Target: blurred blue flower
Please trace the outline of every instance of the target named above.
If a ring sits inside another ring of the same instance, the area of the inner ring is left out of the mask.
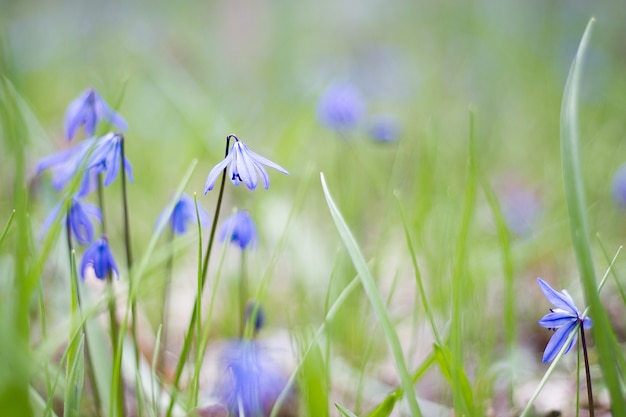
[[[186,233],[188,227],[188,223],[196,224],[196,212],[194,199],[188,195],[183,193],[174,207],[168,220],[170,226],[173,233],[180,235]],[[201,226],[206,227],[210,221],[209,216],[202,206],[198,205],[198,210]],[[167,214],[164,210],[157,219],[155,227],[159,225],[163,221],[164,217]]]
[[[107,278],[108,274],[112,274],[119,275],[118,269],[107,240],[106,236],[103,237],[94,241],[86,250],[83,256],[80,270],[81,276],[84,281],[86,272],[89,267],[93,268],[96,277],[101,280]]]
[[[71,197],[68,213],[70,230],[78,242],[84,245],[90,244],[93,239],[94,233],[93,226],[89,217],[93,217],[101,221],[102,217],[100,209],[96,206],[90,203],[82,202],[76,197]],[[44,235],[57,217],[62,207],[63,201],[52,210],[44,222],[42,229],[42,235]],[[65,223],[66,215],[63,215],[60,220]]]
[[[317,118],[323,125],[333,130],[339,131],[343,131],[355,128],[358,125],[365,113],[365,103],[360,93],[353,85],[345,83],[336,83],[330,85],[321,96],[317,106]]]
[[[85,135],[90,136],[94,135],[98,122],[104,121],[109,123],[121,130],[124,131],[128,128],[126,121],[117,113],[111,109],[105,101],[93,88],[88,88],[78,97],[70,103],[66,112],[65,121],[65,132],[68,140],[72,140],[77,130],[84,124]]]
[[[287,175],[289,174],[285,169],[273,162],[253,152],[241,141],[234,135],[230,135],[229,138],[233,138],[235,142],[232,146],[226,158],[216,165],[210,172],[207,178],[205,186],[204,194],[213,189],[215,182],[220,173],[228,166],[228,175],[230,179],[235,186],[242,182],[252,191],[256,188],[258,181],[257,171],[258,171],[264,184],[264,188],[268,189],[270,184],[269,177],[263,166],[267,166],[275,169]]]
[[[571,333],[575,333],[574,337],[567,347],[565,353],[569,352],[577,339],[578,326],[581,322],[586,330],[592,327],[592,323],[591,319],[587,317],[583,319],[572,298],[566,290],[559,293],[543,280],[539,277],[537,281],[544,295],[555,307],[550,309],[551,312],[543,317],[538,323],[541,326],[555,331],[544,351],[542,362],[546,363],[552,361],[565,344]]]
[[[91,171],[92,174],[98,174],[102,173],[106,174],[104,178],[103,185],[108,186],[114,181],[118,174],[120,166],[120,159],[122,155],[122,143],[124,140],[123,134],[111,132],[99,138],[94,150],[90,156],[87,171]],[[128,176],[129,181],[133,182],[132,167],[126,156],[124,159],[124,168]]]
[[[225,370],[225,374],[217,388],[217,395],[221,403],[227,407],[231,415],[240,417],[247,416],[265,416],[269,415],[275,402],[288,382],[286,376],[272,357],[272,352],[262,346],[253,340],[239,340],[229,344],[225,349],[221,358],[221,363]],[[291,393],[283,407],[288,406],[294,399]]]
[[[243,251],[250,245],[254,245],[257,240],[257,233],[255,225],[251,217],[247,211],[239,211],[229,216],[222,224],[220,230],[220,241],[224,242],[227,238],[230,242],[239,246]]]
[[[265,320],[265,314],[263,309],[260,303],[254,301],[250,301],[246,304],[245,313],[246,322],[250,322],[251,316],[256,310],[256,314],[254,324],[254,330],[259,331],[263,327]]]
[[[69,183],[85,159],[89,154],[90,149],[97,143],[97,138],[90,138],[81,142],[76,146],[58,152],[43,158],[38,162],[36,170],[36,176],[45,170],[50,169],[53,171],[52,185],[55,190],[60,191]]]
[[[390,115],[378,115],[372,121],[368,132],[370,137],[376,141],[384,143],[393,142],[399,138],[400,134],[400,127],[397,119]]]
[[[626,163],[620,166],[616,172],[613,178],[612,191],[613,198],[615,203],[622,208],[626,208]]]

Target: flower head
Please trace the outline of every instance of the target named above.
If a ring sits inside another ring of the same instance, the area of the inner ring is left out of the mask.
[[[336,83],[329,86],[322,95],[318,103],[317,110],[317,117],[320,122],[327,127],[334,130],[341,131],[352,129],[356,127],[361,120],[365,112],[365,104],[359,91],[351,84]]]
[[[592,324],[591,319],[587,317],[583,319],[581,313],[576,307],[572,298],[569,293],[565,290],[559,293],[548,284],[539,277],[537,281],[544,295],[555,307],[550,309],[551,312],[543,317],[538,323],[541,326],[555,331],[547,345],[541,362],[547,363],[553,360],[566,343],[569,336],[574,332],[574,337],[567,347],[565,353],[569,352],[577,339],[578,326],[581,322],[585,329],[591,328]]]
[[[400,137],[400,127],[396,118],[389,115],[379,115],[371,122],[369,130],[369,136],[374,140],[381,143],[395,142]]]
[[[111,132],[99,138],[95,148],[89,159],[89,163],[87,167],[87,171],[91,171],[91,174],[105,173],[103,185],[106,186],[110,185],[116,178],[120,167],[120,161],[122,154],[122,149],[124,138],[122,134]],[[133,181],[132,166],[126,157],[124,157],[124,168],[131,182]]]
[[[126,121],[117,113],[111,109],[105,101],[93,88],[88,88],[78,97],[70,103],[66,112],[65,121],[65,131],[67,139],[71,140],[81,125],[84,125],[84,129],[87,136],[91,136],[95,133],[98,122],[103,121],[108,122],[124,132],[128,127]]]
[[[221,362],[224,369],[224,377],[220,379],[217,395],[221,403],[227,407],[232,416],[255,416],[268,415],[287,383],[287,379],[284,372],[273,357],[284,352],[273,352],[261,345],[257,341],[242,340],[233,342],[226,347],[221,358]],[[287,407],[296,400],[290,391],[286,404],[282,407]]]
[[[612,193],[614,202],[622,208],[626,208],[626,163],[619,167],[615,174],[613,178]]]
[[[180,235],[186,233],[188,227],[188,223],[196,223],[196,212],[194,199],[186,194],[182,194],[180,198],[174,207],[169,218],[168,222],[173,233]],[[198,204],[198,210],[201,226],[207,226],[209,222],[209,216],[205,210]],[[166,214],[164,210],[159,216],[155,225],[160,225]]]
[[[228,217],[222,224],[220,230],[220,241],[224,242],[227,238],[230,242],[239,246],[243,251],[250,245],[254,245],[257,240],[257,233],[255,225],[251,217],[247,211],[237,211],[237,212]]]
[[[223,170],[228,166],[228,175],[230,179],[235,186],[242,182],[251,190],[255,189],[258,183],[258,179],[257,170],[260,175],[265,189],[268,189],[270,184],[269,177],[264,167],[264,165],[275,169],[287,175],[289,174],[285,169],[273,162],[253,152],[241,141],[234,135],[230,135],[228,139],[233,138],[235,141],[225,159],[216,165],[210,172],[207,178],[205,186],[204,194],[213,189],[216,179]]]
[[[71,148],[63,150],[43,158],[38,162],[36,170],[36,175],[41,174],[44,170],[51,169],[53,172],[52,185],[55,190],[60,191],[69,183],[78,170],[85,159],[89,154],[90,149],[97,142],[97,138],[90,138]]]
[[[90,219],[90,216],[102,221],[102,215],[100,209],[93,204],[82,202],[76,197],[72,197],[67,215],[69,219],[68,223],[71,231],[79,243],[86,245],[90,243],[93,239],[93,226]],[[50,213],[44,222],[42,229],[42,235],[45,234],[57,216],[62,207],[62,201]],[[67,217],[64,215],[60,221],[64,221]]]
[[[103,237],[94,241],[85,252],[82,259],[80,272],[83,279],[85,279],[85,275],[87,268],[91,267],[94,271],[95,275],[98,279],[105,279],[110,274],[114,274],[119,275],[118,269],[107,240],[106,236]]]

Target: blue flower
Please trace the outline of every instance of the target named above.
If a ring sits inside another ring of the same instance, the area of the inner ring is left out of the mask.
[[[275,169],[287,175],[289,174],[285,169],[273,162],[253,152],[241,141],[234,135],[230,135],[228,139],[232,138],[236,141],[232,146],[226,158],[216,165],[210,172],[207,178],[205,186],[204,194],[213,189],[215,182],[220,173],[228,166],[228,175],[232,182],[236,186],[243,182],[251,191],[256,188],[258,181],[257,171],[258,171],[264,184],[264,188],[268,189],[270,184],[269,177],[263,166],[267,166]]]
[[[88,136],[94,135],[98,122],[103,121],[108,122],[124,132],[128,127],[126,121],[117,113],[111,109],[105,101],[92,87],[83,92],[80,96],[71,102],[66,112],[65,121],[65,131],[67,139],[71,140],[81,125],[84,125],[85,134]]]
[[[78,145],[68,149],[63,150],[43,158],[39,162],[36,169],[36,175],[42,174],[43,170],[52,169],[53,175],[52,184],[55,190],[60,191],[69,183],[85,159],[89,154],[90,149],[96,144],[97,138],[89,138]]]
[[[365,104],[361,95],[357,89],[350,84],[335,83],[329,86],[325,91],[318,102],[317,111],[317,116],[319,121],[328,128],[339,131],[343,131],[356,128],[365,113]]]
[[[222,224],[220,230],[220,241],[224,242],[227,238],[232,243],[237,244],[243,251],[250,245],[254,245],[257,240],[257,233],[255,225],[251,217],[247,211],[237,211],[237,212],[228,217]]]
[[[249,322],[253,313],[255,312],[254,330],[259,331],[263,326],[265,322],[265,314],[261,304],[254,301],[249,301],[246,305],[245,312],[245,316],[246,322]]]
[[[379,115],[371,122],[369,130],[369,136],[376,141],[384,143],[393,142],[399,138],[400,134],[400,128],[397,120],[395,117],[388,115]]]
[[[115,133],[111,132],[98,139],[96,146],[89,159],[89,163],[87,167],[87,171],[91,171],[92,174],[96,174],[105,173],[103,185],[108,186],[114,181],[118,174],[120,166],[120,160],[122,153],[122,143],[124,139],[123,135],[119,133]],[[124,168],[131,182],[133,181],[132,166],[126,157],[124,157]]]
[[[69,216],[69,224],[71,232],[79,243],[86,245],[92,242],[94,234],[93,226],[89,217],[94,217],[101,221],[102,215],[99,208],[93,204],[82,202],[77,197],[71,197],[70,204],[67,216]],[[45,234],[57,216],[62,207],[62,202],[53,209],[44,222],[42,229],[42,235]],[[65,223],[66,215],[63,215],[61,221]]]
[[[186,233],[188,227],[188,223],[196,223],[196,213],[194,199],[186,194],[182,194],[179,200],[174,207],[168,220],[170,226],[173,233],[180,235]],[[198,205],[198,211],[200,222],[203,227],[208,225],[209,221],[209,216],[202,206]],[[163,220],[166,214],[164,210],[159,216],[156,222],[157,227]]]
[[[88,247],[83,256],[80,270],[81,276],[84,281],[86,272],[88,268],[93,268],[96,277],[101,280],[106,278],[110,274],[119,275],[118,269],[107,240],[106,235],[101,238],[96,240]]]
[[[614,202],[622,208],[626,208],[626,163],[619,167],[615,174],[613,178],[612,193]]]
[[[274,404],[285,387],[287,383],[286,375],[274,358],[282,354],[284,359],[284,352],[273,352],[253,340],[239,340],[229,344],[222,353],[221,362],[224,369],[224,375],[220,380],[217,390],[217,395],[221,404],[225,405],[232,416],[268,416]],[[293,406],[295,399],[290,391],[286,402],[283,407]]]
[[[592,327],[592,323],[591,319],[587,317],[583,319],[572,298],[566,290],[559,292],[555,291],[552,287],[540,278],[537,281],[544,295],[555,307],[550,309],[551,312],[543,317],[538,323],[541,326],[555,331],[544,351],[542,362],[546,363],[553,360],[565,344],[571,333],[575,333],[574,337],[567,347],[565,353],[569,352],[577,339],[578,326],[581,322],[586,330]]]

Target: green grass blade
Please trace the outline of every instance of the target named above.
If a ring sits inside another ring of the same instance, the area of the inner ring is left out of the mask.
[[[581,84],[583,59],[588,45],[591,32],[595,19],[592,18],[587,25],[574,60],[571,66],[565,87],[562,102],[560,124],[560,133],[563,173],[567,204],[569,212],[571,236],[585,298],[594,322],[592,330],[605,383],[610,395],[613,415],[626,415],[626,400],[620,385],[619,372],[614,356],[620,354],[610,322],[596,289],[595,272],[589,239],[589,235],[585,207],[582,172],[579,153],[578,108],[579,88]]]
[[[390,416],[392,412],[395,407],[397,400],[401,397],[399,392],[394,391],[387,395],[383,401],[379,405],[366,415],[368,417],[386,417]]]
[[[359,277],[376,315],[379,321],[385,337],[393,355],[400,378],[402,386],[412,415],[417,417],[422,415],[418,404],[410,373],[409,373],[398,337],[394,327],[387,313],[384,302],[365,260],[353,236],[333,200],[327,187],[323,173],[320,174],[323,191],[332,217],[343,242],[358,273]]]
[[[338,409],[341,414],[345,417],[357,417],[357,416],[346,408],[339,404],[340,403],[335,403],[336,408]]]
[[[1,234],[0,235],[0,247],[1,247],[7,235],[13,220],[15,216],[15,210],[12,210],[11,214]]]

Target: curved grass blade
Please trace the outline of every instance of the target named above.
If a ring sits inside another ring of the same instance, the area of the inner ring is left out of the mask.
[[[413,386],[412,379],[407,367],[399,340],[396,332],[386,310],[384,302],[371,273],[354,237],[348,227],[333,200],[327,187],[323,173],[320,174],[323,191],[332,217],[343,242],[357,271],[368,298],[381,325],[383,332],[394,358],[404,392],[412,415],[417,417],[422,415],[417,400]]]
[[[594,321],[592,330],[605,383],[610,395],[613,415],[626,415],[626,401],[620,383],[619,369],[616,365],[615,356],[621,354],[606,311],[603,306],[596,289],[595,271],[591,251],[585,206],[582,172],[579,151],[578,108],[579,87],[581,83],[583,58],[587,49],[591,32],[596,19],[592,18],[587,25],[568,75],[563,95],[560,120],[560,134],[563,176],[570,222],[570,230],[582,286],[584,290],[586,302],[590,309],[590,314]]]

